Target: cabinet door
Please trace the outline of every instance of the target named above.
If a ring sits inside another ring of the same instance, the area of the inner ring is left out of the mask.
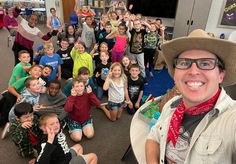
[[[195,29],[205,29],[209,14],[209,13],[211,6],[212,0],[203,0],[205,1],[199,0],[195,0],[194,8],[193,9],[192,16],[190,24],[188,33],[189,33]]]
[[[191,21],[191,17],[193,9],[194,4],[194,0],[179,0],[178,3],[177,9],[176,13],[175,22],[173,33],[173,38],[181,37],[182,36],[186,36],[188,33],[189,29],[189,25]]]

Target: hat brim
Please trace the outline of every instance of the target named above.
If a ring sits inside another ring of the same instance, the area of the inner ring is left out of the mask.
[[[225,75],[224,79],[222,83],[223,86],[227,86],[232,85],[236,83],[236,44],[233,42],[227,40],[223,40],[214,38],[198,37],[181,37],[183,38],[178,38],[165,43],[161,46],[163,56],[168,67],[169,73],[173,78],[174,73],[174,69],[173,64],[175,58],[181,53],[185,51],[192,50],[203,50],[208,51],[216,55],[224,62],[225,66]]]

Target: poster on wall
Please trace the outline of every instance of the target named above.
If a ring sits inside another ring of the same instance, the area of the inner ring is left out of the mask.
[[[231,28],[236,28],[236,0],[224,0],[223,3],[220,17],[218,25],[220,26],[218,27]]]

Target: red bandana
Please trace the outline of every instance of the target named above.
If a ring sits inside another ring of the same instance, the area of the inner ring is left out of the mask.
[[[182,100],[174,112],[171,119],[168,133],[167,142],[168,143],[171,141],[175,147],[177,140],[179,136],[179,132],[180,126],[181,125],[184,113],[186,113],[190,115],[199,115],[207,112],[213,108],[220,94],[221,90],[220,88],[217,93],[210,99],[196,106],[186,109]]]

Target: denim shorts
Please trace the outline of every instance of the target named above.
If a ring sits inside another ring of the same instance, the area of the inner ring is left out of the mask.
[[[116,103],[109,101],[108,102],[108,106],[109,110],[118,110],[116,109],[124,107],[124,101],[120,103]]]
[[[93,126],[93,123],[91,118],[88,119],[88,120],[82,123],[79,123],[73,120],[69,119],[68,118],[67,124],[68,122],[69,132],[70,133],[72,133],[78,131],[82,131],[82,129],[86,126]]]

